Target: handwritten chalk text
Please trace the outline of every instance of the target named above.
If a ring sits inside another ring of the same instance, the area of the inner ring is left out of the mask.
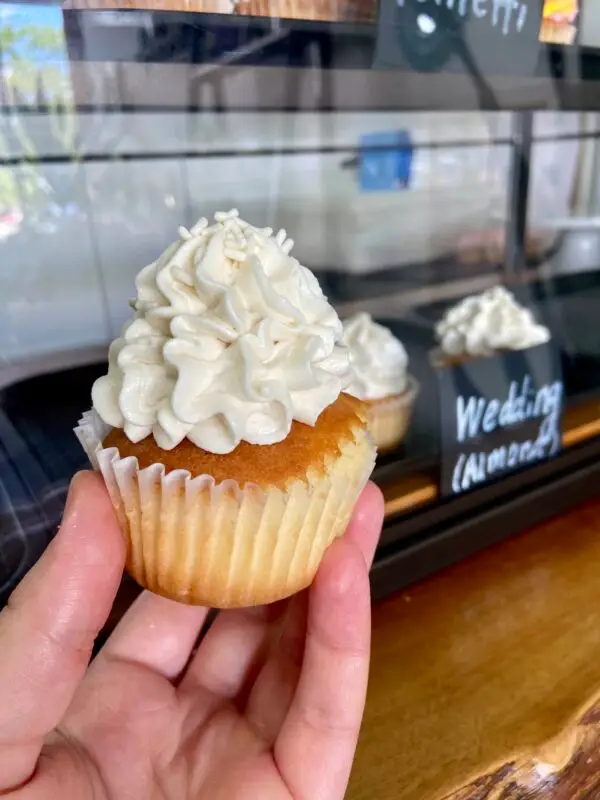
[[[519,33],[523,30],[527,18],[528,8],[526,0],[435,0],[436,5],[451,10],[455,10],[461,16],[465,18],[470,17],[480,20],[486,19],[493,27],[501,30],[505,36],[515,31]],[[404,7],[411,0],[397,0],[399,6]],[[417,0],[417,3],[424,3],[430,0]]]

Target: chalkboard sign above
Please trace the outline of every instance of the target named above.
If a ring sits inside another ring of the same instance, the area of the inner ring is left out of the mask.
[[[488,76],[505,74],[531,76],[537,73],[542,46],[539,41],[542,18],[542,0],[381,0],[375,66],[379,68],[409,67],[421,71],[444,71],[470,74],[474,82],[474,89],[482,94],[481,107],[488,107],[491,99],[486,96],[490,91],[486,83]]]
[[[562,416],[564,391],[558,354],[550,343],[529,349],[472,360],[453,366],[436,368],[440,387],[442,454],[441,491],[446,496],[457,495],[541,461],[554,457],[561,449]]]
[[[444,8],[450,12],[455,12],[457,19],[466,19],[471,18],[482,21],[499,30],[506,36],[512,33],[520,33],[525,27],[528,16],[530,10],[528,0],[432,0],[437,8]],[[419,28],[423,32],[428,33],[436,23],[431,17],[428,26],[427,19],[428,14],[424,13],[418,19]],[[416,0],[416,7],[422,7],[431,0]],[[398,7],[404,7],[411,0],[398,0]]]

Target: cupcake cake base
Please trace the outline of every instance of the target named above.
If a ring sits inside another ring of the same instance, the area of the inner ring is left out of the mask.
[[[314,428],[294,421],[287,439],[273,445],[253,445],[243,442],[229,455],[207,453],[186,440],[170,451],[160,450],[151,436],[135,445],[119,429],[108,429],[93,411],[85,415],[76,431],[94,466],[102,472],[127,542],[127,571],[146,589],[181,602],[222,608],[258,605],[282,599],[310,585],[326,548],[344,532],[356,501],[374,466],[375,449],[367,429],[364,404],[343,394],[321,414]]]

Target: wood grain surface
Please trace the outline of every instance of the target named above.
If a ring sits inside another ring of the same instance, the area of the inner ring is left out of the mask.
[[[378,605],[373,612],[372,668],[366,713],[349,793],[348,800],[491,800],[593,800],[600,797],[600,637],[600,498],[486,551]]]

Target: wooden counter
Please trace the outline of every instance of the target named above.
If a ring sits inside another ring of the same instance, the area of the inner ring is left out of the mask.
[[[600,498],[454,566],[374,607],[373,615],[372,663],[369,693],[362,732],[347,800],[600,800]],[[404,477],[402,486],[384,487],[390,516],[436,497],[437,491],[432,478]],[[567,448],[600,432],[600,416],[595,408],[587,407],[568,411],[564,443]],[[109,632],[139,591],[133,582],[125,580],[105,631]]]
[[[373,615],[372,665],[367,707],[348,800],[535,800],[543,797],[564,800],[600,799],[600,684],[600,499],[490,549],[374,607]]]

